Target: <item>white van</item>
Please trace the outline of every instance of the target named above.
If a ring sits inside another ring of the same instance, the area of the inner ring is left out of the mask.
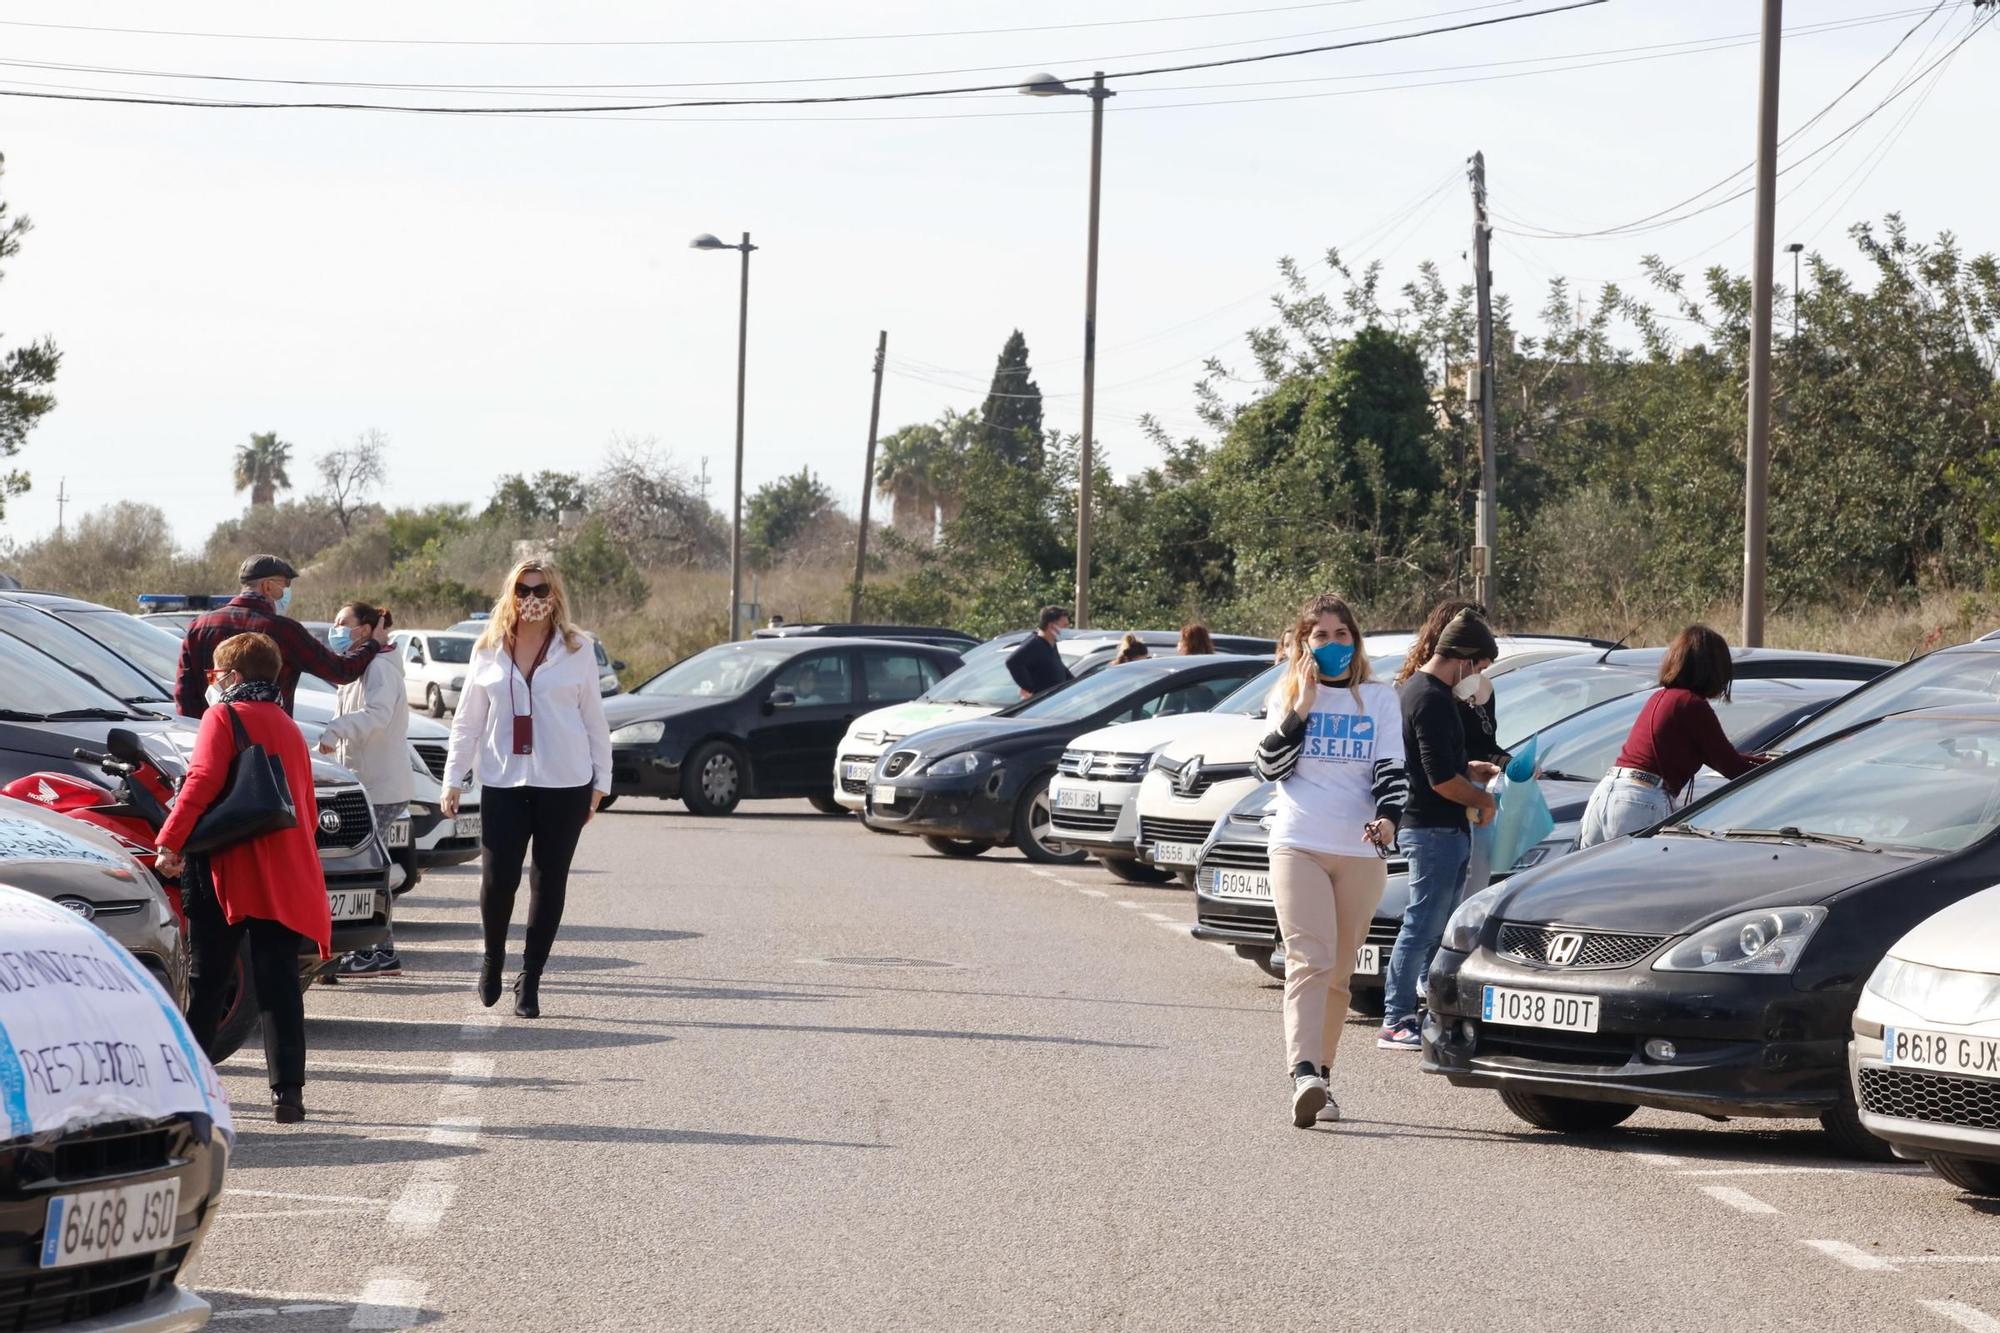
[[[404,663],[406,696],[411,706],[421,708],[435,719],[455,710],[462,695],[472,652],[478,636],[472,634],[425,630],[394,630],[389,638]]]

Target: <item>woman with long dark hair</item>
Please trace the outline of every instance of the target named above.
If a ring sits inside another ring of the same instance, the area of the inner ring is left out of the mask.
[[[561,922],[570,865],[583,828],[611,787],[611,751],[592,642],[570,619],[563,584],[551,562],[530,558],[512,569],[472,654],[462,698],[452,724],[442,810],[455,817],[466,779],[475,766],[483,791],[481,910],[484,950],[477,990],[489,1008],[500,996],[509,926],[523,868],[532,848],[532,870],[523,963],[513,985],[517,1015],[539,1018],[539,983]]]
[[[1345,601],[1328,593],[1305,602],[1292,628],[1287,666],[1266,707],[1274,728],[1259,745],[1255,765],[1260,776],[1277,784],[1269,853],[1274,903],[1286,957],[1284,1023],[1294,1125],[1303,1128],[1341,1116],[1328,1085],[1350,994],[1349,981],[1356,954],[1385,888],[1385,850],[1393,844],[1408,792],[1400,711],[1394,689],[1374,681],[1358,621]]]
[[[1631,728],[1616,761],[1593,792],[1580,826],[1579,847],[1588,847],[1653,826],[1667,819],[1699,769],[1705,765],[1727,778],[1739,776],[1764,761],[1758,756],[1740,753],[1729,740],[1711,704],[1714,699],[1727,697],[1734,673],[1729,646],[1722,635],[1704,624],[1685,627],[1665,652],[1658,674],[1660,688],[1647,702]]]

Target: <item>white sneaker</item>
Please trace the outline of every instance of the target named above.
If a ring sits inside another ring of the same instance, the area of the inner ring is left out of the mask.
[[[1341,1118],[1341,1111],[1338,1104],[1329,1093],[1326,1098],[1325,1103],[1318,1112],[1315,1118],[1317,1123],[1330,1124],[1339,1122]]]
[[[1330,1103],[1327,1081],[1316,1074],[1302,1074],[1295,1077],[1293,1104],[1293,1124],[1299,1128],[1309,1128],[1314,1124],[1322,1109]]]

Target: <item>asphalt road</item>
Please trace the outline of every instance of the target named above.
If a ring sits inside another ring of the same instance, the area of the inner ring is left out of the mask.
[[[543,1329],[1525,1329],[1968,1329],[2000,1333],[2000,1212],[1917,1167],[1855,1165],[1827,1154],[1815,1129],[1778,1122],[1710,1123],[1652,1112],[1587,1143],[1527,1129],[1492,1096],[1419,1075],[1414,1054],[1375,1050],[1370,1023],[1355,1018],[1334,1080],[1346,1123],[1307,1132],[1291,1128],[1276,986],[1232,954],[1189,938],[1189,894],[1120,884],[1094,868],[1034,869],[1009,852],[962,863],[787,802],[714,822],[630,799],[588,829],[538,1022],[477,1005],[476,867],[431,875],[400,904],[405,976],[309,993],[309,1122],[274,1126],[258,1047],[224,1065],[240,1128],[225,1204],[193,1278],[223,1327]]]

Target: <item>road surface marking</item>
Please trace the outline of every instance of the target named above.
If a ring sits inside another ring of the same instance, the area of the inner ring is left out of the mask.
[[[263,1317],[290,1316],[341,1310],[347,1308],[347,1304],[313,1303],[300,1303],[277,1307],[266,1307],[227,1311],[212,1311],[209,1318],[215,1320],[245,1319]]]
[[[1703,1186],[1700,1191],[1714,1199],[1740,1211],[1753,1214],[1778,1214],[1781,1210],[1737,1188],[1726,1186]]]
[[[1802,1242],[1807,1246],[1836,1261],[1855,1270],[1876,1272],[1895,1270],[1891,1261],[1840,1240],[1810,1239]]]
[[[377,1202],[364,1206],[352,1206],[310,1209],[241,1212],[231,1211],[218,1213],[218,1221],[233,1221],[237,1220],[328,1216],[335,1215],[349,1215],[373,1212],[385,1206],[384,1202]]]
[[[1151,920],[1163,922],[1176,920],[1177,919],[1167,914],[1155,912],[1146,912],[1145,915]]]
[[[355,1196],[249,1189],[227,1188],[224,1193],[229,1196],[269,1199],[281,1199],[314,1202],[358,1204],[369,1204],[377,1206],[387,1206],[387,1200],[371,1196]]]
[[[484,1121],[477,1117],[451,1117],[439,1119],[432,1125],[426,1137],[427,1143],[450,1146],[473,1146],[477,1141]]]
[[[1921,1255],[1893,1256],[1887,1261],[1895,1265],[1926,1263],[1955,1264],[1989,1264],[2000,1263],[2000,1256],[1963,1256],[1925,1254]]]
[[[1649,1167],[1659,1168],[1678,1167],[1684,1161],[1680,1157],[1663,1153],[1647,1151],[1632,1151],[1625,1155]]]
[[[307,1064],[308,1073],[320,1071],[401,1073],[446,1075],[452,1072],[448,1066],[337,1061],[311,1059]],[[262,1057],[252,1059],[244,1058],[230,1059],[217,1067],[225,1072],[263,1073],[266,1067]]]
[[[1174,933],[1192,936],[1192,927],[1189,923],[1169,920],[1157,920],[1153,923]]]
[[[1122,908],[1137,910],[1141,910],[1141,904],[1128,900],[1116,900],[1116,904]]]
[[[456,1158],[421,1163],[412,1174],[388,1213],[387,1222],[392,1232],[403,1238],[429,1237],[437,1232],[455,1195]],[[400,1327],[404,1325],[376,1325],[376,1327]]]
[[[1689,1176],[1733,1176],[1800,1174],[1870,1174],[1929,1175],[1929,1169],[1923,1166],[1875,1165],[1856,1164],[1849,1166],[1743,1166],[1716,1168],[1698,1168],[1682,1170],[1678,1174]]]
[[[413,1327],[421,1316],[428,1285],[398,1270],[378,1269],[370,1273],[348,1326],[352,1329],[401,1329]]]
[[[237,1297],[284,1303],[331,1303],[343,1306],[351,1305],[355,1298],[351,1296],[323,1293],[310,1293],[274,1290],[219,1287],[201,1284],[192,1288],[197,1294]]]
[[[1920,1302],[1928,1310],[1973,1333],[2000,1333],[2000,1321],[1978,1309],[1955,1300],[1925,1300]]]
[[[1080,894],[1101,899],[1108,898],[1108,893],[1101,890],[1078,886],[1074,886]]]

